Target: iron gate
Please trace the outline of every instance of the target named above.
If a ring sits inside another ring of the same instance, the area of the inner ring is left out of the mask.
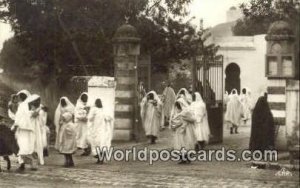
[[[199,60],[195,58],[194,62],[193,73],[193,84],[194,90],[199,92],[203,98],[206,104],[207,108],[208,115],[208,119],[212,136],[210,140],[211,143],[218,143],[222,142],[223,138],[223,94],[224,90],[223,83],[223,56],[219,56],[218,58],[204,59]]]

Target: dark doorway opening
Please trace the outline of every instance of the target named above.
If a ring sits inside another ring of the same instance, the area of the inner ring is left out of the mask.
[[[230,93],[233,89],[237,89],[238,93],[240,93],[240,70],[239,66],[235,63],[231,63],[226,67],[225,72],[226,76],[225,81],[225,89],[230,95]]]

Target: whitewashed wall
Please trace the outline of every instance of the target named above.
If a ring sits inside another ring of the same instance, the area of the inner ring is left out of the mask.
[[[266,46],[265,35],[258,35],[251,37],[229,37],[215,38],[213,41],[221,47],[218,53],[224,55],[224,89],[225,87],[225,76],[226,78],[225,70],[227,66],[231,63],[235,63],[239,66],[241,71],[240,76],[241,84],[241,88],[246,87],[250,89],[252,93],[253,101],[253,105],[255,104],[259,96],[261,96],[261,93],[267,89],[267,79],[265,76],[265,62]]]

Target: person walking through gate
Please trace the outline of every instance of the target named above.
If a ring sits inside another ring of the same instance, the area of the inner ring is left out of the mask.
[[[240,124],[241,120],[243,116],[243,108],[241,102],[239,101],[239,97],[236,89],[233,89],[229,97],[229,102],[228,102],[226,111],[225,116],[225,121],[229,124],[230,128],[230,134],[236,133],[237,135],[238,131],[238,127]]]
[[[141,103],[141,117],[144,129],[145,129],[146,136],[150,139],[150,144],[155,144],[158,134],[159,129],[163,126],[163,113],[162,104],[158,96],[155,91],[150,91],[144,98]]]
[[[208,121],[208,117],[207,112],[206,105],[201,96],[200,93],[196,92],[192,94],[192,96],[193,102],[191,103],[190,108],[194,116],[195,120],[195,124],[194,129],[197,142],[195,147],[196,151],[199,151],[200,149],[204,149],[205,143],[206,145],[209,141],[210,131]]]

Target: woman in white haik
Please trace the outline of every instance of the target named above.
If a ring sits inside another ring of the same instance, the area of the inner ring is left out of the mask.
[[[114,125],[113,118],[109,116],[103,111],[103,107],[102,102],[100,98],[97,98],[94,103],[92,108],[90,110],[88,117],[88,131],[87,136],[89,144],[90,142],[92,155],[96,158],[97,158],[97,164],[103,164],[103,159],[105,159],[99,156],[99,154],[103,156],[106,151],[107,153],[111,146],[111,142],[113,137],[113,133]]]
[[[239,99],[239,97],[236,89],[233,89],[229,97],[229,102],[228,102],[226,111],[225,116],[225,121],[229,124],[230,130],[230,134],[236,133],[237,135],[238,131],[238,127],[240,124],[243,117],[243,107]]]
[[[253,106],[252,103],[251,92],[248,88],[244,88],[243,87],[242,92],[240,96],[240,100],[242,104],[243,108],[244,116],[243,121],[246,126],[247,122],[247,121],[251,120],[252,110]]]
[[[32,171],[33,170],[37,170],[37,163],[36,159],[39,159],[39,163],[42,165],[44,164],[43,147],[43,135],[42,133],[43,125],[45,125],[44,118],[43,110],[41,108],[41,103],[39,95],[31,95],[26,99],[18,109],[19,113],[23,113],[21,118],[17,111],[17,114],[15,124],[17,127],[16,136],[19,147],[19,151],[18,155],[22,156],[24,161],[30,161]],[[25,169],[25,165],[23,162],[18,170],[22,171]]]
[[[88,156],[90,153],[90,149],[87,140],[87,116],[89,112],[90,108],[90,107],[88,104],[89,97],[87,93],[85,92],[81,94],[77,101],[75,109],[75,118],[74,120],[78,130],[77,131],[77,147],[84,150],[84,152],[80,155],[83,156]]]
[[[183,98],[179,98],[175,103],[171,115],[170,123],[171,129],[175,132],[174,135],[174,149],[181,152],[181,148],[187,150],[185,151],[194,150],[196,141],[196,139],[194,131],[194,127],[195,119],[193,114],[186,104],[186,103]],[[189,156],[185,153],[180,153],[180,160],[179,164],[185,164],[190,163]]]
[[[195,149],[198,151],[201,149],[204,149],[205,143],[206,145],[209,141],[210,130],[209,128],[207,112],[206,105],[201,96],[200,93],[196,92],[192,94],[192,97],[193,101],[190,106],[190,108],[193,113],[195,117],[195,127],[194,127],[196,139],[197,141]]]
[[[186,105],[190,105],[192,101],[192,97],[188,90],[185,88],[181,88],[178,92],[176,96],[176,99],[183,98]]]
[[[151,91],[144,97],[141,103],[141,117],[146,136],[150,139],[150,144],[155,144],[158,136],[158,132],[161,127],[163,127],[164,123],[163,110],[162,103],[155,91]]]
[[[15,120],[14,124],[11,129],[15,131],[17,130],[18,125],[25,122],[25,112],[28,110],[27,105],[25,105],[26,98],[27,100],[30,95],[31,95],[29,91],[25,90],[22,90],[17,93],[18,103],[18,108],[14,118],[16,118],[13,120]],[[25,164],[23,159],[21,155],[18,155],[18,163],[20,164],[20,168],[19,166],[18,171],[24,171],[25,169]],[[18,138],[18,134],[15,134],[17,141],[22,138]],[[19,136],[21,136],[20,134]]]
[[[74,106],[67,97],[61,97],[60,101],[57,107],[55,112],[54,123],[56,127],[56,136],[55,147],[59,152],[65,156],[65,161],[64,166],[67,167],[73,167],[74,165],[72,155],[76,150],[76,127],[73,122],[74,110]]]

